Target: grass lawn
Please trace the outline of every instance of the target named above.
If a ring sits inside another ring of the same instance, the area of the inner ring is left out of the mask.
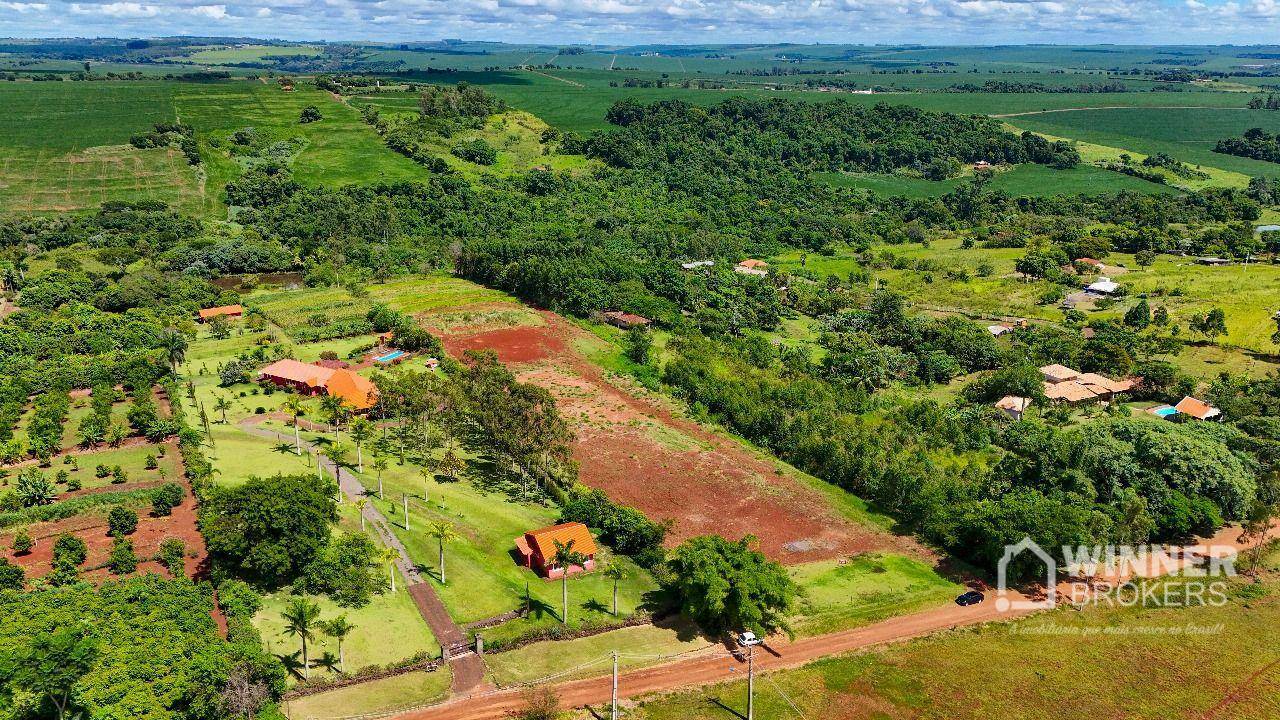
[[[969,628],[864,653],[821,660],[803,668],[770,674],[756,684],[756,714],[763,718],[1020,718],[1025,720],[1074,717],[1151,719],[1201,716],[1236,691],[1236,699],[1212,716],[1219,718],[1276,717],[1280,712],[1280,697],[1274,693],[1275,668],[1246,684],[1251,675],[1274,661],[1280,612],[1280,584],[1274,576],[1267,584],[1239,591],[1225,607],[1064,609],[1010,623]],[[746,707],[746,682],[736,682],[649,700],[627,714],[630,720],[730,720]]]
[[[450,687],[451,673],[447,665],[434,672],[414,672],[368,682],[281,703],[281,710],[292,720],[309,720],[313,718],[331,718],[370,713],[383,713],[403,708],[427,704],[444,699]]]
[[[345,614],[355,628],[344,642],[347,670],[353,672],[371,665],[385,665],[407,659],[422,653],[438,656],[440,648],[401,582],[395,592],[374,596],[370,604],[362,608],[341,608],[325,597],[308,597],[320,606],[323,621]],[[281,615],[293,596],[286,591],[265,596],[262,608],[254,619],[254,625],[261,632],[265,645],[270,652],[283,656],[300,655],[300,641],[284,633],[284,622]],[[318,632],[316,640],[308,644],[308,652],[313,664],[312,678],[331,674],[314,664],[328,652],[337,657],[337,642]]]
[[[660,627],[649,625],[626,628],[588,637],[565,641],[535,643],[509,652],[487,654],[485,658],[492,680],[502,687],[534,681],[556,673],[559,680],[600,675],[612,672],[611,653],[616,650],[620,651],[619,670],[625,671],[669,661],[675,656],[689,654],[713,647],[722,647],[715,641],[702,635],[693,624],[682,621],[675,625]],[[577,668],[566,676],[558,675],[572,668]]]
[[[946,604],[965,588],[940,576],[930,566],[905,556],[886,554],[870,554],[846,560],[817,562],[789,568],[791,575],[803,591],[797,614],[793,619],[797,634],[804,636],[821,634],[877,621],[892,616],[914,611],[927,606]]]

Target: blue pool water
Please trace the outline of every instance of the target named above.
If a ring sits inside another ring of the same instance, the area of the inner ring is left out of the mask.
[[[376,362],[389,362],[407,354],[402,350],[394,350],[394,351],[375,358]]]
[[[1153,410],[1153,414],[1163,418],[1177,414],[1178,411],[1173,407],[1164,407]]]

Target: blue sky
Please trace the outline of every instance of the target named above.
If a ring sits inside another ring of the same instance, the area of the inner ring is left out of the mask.
[[[1190,43],[1199,44],[1280,42],[1280,0],[915,0],[501,0],[263,0],[250,4],[204,0],[0,0],[0,36],[153,36],[177,34],[236,35],[290,39],[404,41],[458,37],[475,40],[550,43],[589,42],[603,43],[802,42],[981,44],[1040,42],[1063,43]]]

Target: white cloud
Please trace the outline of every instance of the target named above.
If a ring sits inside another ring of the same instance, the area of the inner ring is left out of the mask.
[[[14,11],[19,13],[34,12],[40,12],[48,9],[48,5],[44,3],[30,3],[16,2],[0,1],[0,9],[4,9]]]
[[[160,8],[154,5],[146,5],[136,2],[114,2],[106,4],[92,4],[72,3],[70,9],[72,13],[83,15],[100,15],[112,18],[145,18],[158,16]]]
[[[225,5],[201,5],[190,8],[189,12],[193,14],[215,20],[220,20],[228,17],[227,9]]]

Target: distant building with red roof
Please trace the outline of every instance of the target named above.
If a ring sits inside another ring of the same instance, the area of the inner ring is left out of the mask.
[[[1217,408],[1205,402],[1191,396],[1186,396],[1174,406],[1178,413],[1202,420],[1221,419],[1221,411]]]
[[[567,522],[527,532],[514,540],[521,564],[550,579],[560,579],[565,573],[565,569],[555,565],[553,560],[557,550],[556,543],[563,545],[572,544],[572,550],[583,555],[587,558],[583,565],[568,567],[569,575],[596,569],[594,556],[598,550],[587,526],[578,522]]]
[[[235,318],[242,317],[243,313],[243,308],[240,304],[235,304],[201,309],[198,314],[200,322],[206,322],[214,317],[222,317]]]

